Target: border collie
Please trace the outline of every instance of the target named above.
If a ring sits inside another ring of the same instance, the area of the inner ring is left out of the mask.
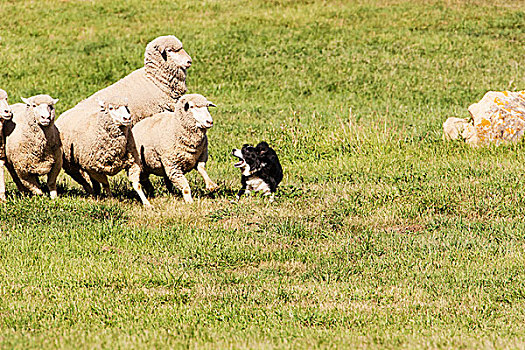
[[[273,202],[275,190],[283,177],[283,173],[282,168],[276,153],[265,141],[259,143],[256,147],[247,144],[243,145],[242,149],[233,149],[231,154],[241,160],[233,165],[242,171],[241,184],[242,186],[237,195],[238,200],[244,193],[248,194],[252,191],[261,191],[266,196],[270,195]]]

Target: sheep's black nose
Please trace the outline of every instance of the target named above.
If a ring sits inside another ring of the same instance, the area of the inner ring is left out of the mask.
[[[9,110],[5,110],[3,111],[7,114],[11,112]]]

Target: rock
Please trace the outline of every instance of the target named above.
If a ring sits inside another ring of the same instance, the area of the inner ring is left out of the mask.
[[[469,123],[469,118],[465,118],[449,117],[443,124],[443,140],[446,141],[455,140],[459,139],[465,129]]]
[[[479,102],[471,105],[468,109],[472,117],[471,123],[465,123],[466,119],[454,118],[449,118],[443,125],[444,131],[443,140],[457,139],[459,134],[470,145],[475,146],[492,144],[513,143],[518,142],[523,136],[525,132],[525,90],[518,92],[500,91],[502,92],[493,91],[487,92]]]

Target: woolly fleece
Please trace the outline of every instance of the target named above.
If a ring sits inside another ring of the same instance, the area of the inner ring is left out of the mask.
[[[60,131],[63,147],[63,168],[71,177],[82,185],[86,191],[91,194],[95,193],[93,187],[98,185],[98,182],[102,182],[106,191],[110,195],[108,182],[106,177],[115,175],[122,170],[136,167],[135,172],[140,172],[140,159],[136,150],[130,126],[121,125],[113,120],[108,111],[108,106],[111,105],[117,109],[122,106],[127,106],[127,99],[120,97],[111,97],[103,102],[104,110],[99,106],[99,110],[84,118],[81,127],[67,123],[61,126]],[[90,186],[83,173],[88,174],[92,183]],[[138,174],[136,180],[129,179],[138,186]]]
[[[179,50],[179,54],[187,56],[188,62],[191,66],[191,58],[182,48],[182,43],[174,36],[163,36],[154,40],[147,45],[145,52],[144,67],[137,70],[110,86],[101,90],[79,103],[71,109],[63,113],[57,120],[57,125],[59,129],[66,123],[76,124],[82,127],[82,120],[85,116],[90,115],[99,110],[98,101],[115,96],[121,96],[127,98],[129,102],[128,106],[133,118],[133,124],[156,113],[171,109],[176,100],[186,92],[186,68],[179,66],[164,58],[166,50]]]
[[[13,118],[4,124],[4,134],[6,138],[6,165],[20,191],[25,191],[29,190],[34,194],[42,195],[38,182],[37,176],[48,175],[47,184],[52,196],[56,196],[56,178],[61,170],[62,162],[62,152],[59,132],[53,122],[55,113],[53,107],[51,122],[47,127],[38,124],[37,117],[33,112],[33,108],[25,104],[20,103],[12,105]],[[45,104],[54,106],[54,99],[48,95],[38,95],[27,99],[36,105]]]
[[[191,202],[191,194],[188,183],[184,174],[196,168],[204,179],[208,190],[216,189],[217,185],[211,181],[203,167],[208,159],[208,141],[205,129],[196,127],[195,119],[183,109],[186,102],[191,101],[197,106],[202,107],[209,106],[210,102],[200,94],[185,95],[177,102],[174,112],[163,112],[143,120],[132,128],[137,150],[140,154],[142,164],[141,181],[143,186],[151,191],[151,184],[148,179],[150,173],[159,176],[163,176],[169,189],[172,183],[182,190],[186,201]]]

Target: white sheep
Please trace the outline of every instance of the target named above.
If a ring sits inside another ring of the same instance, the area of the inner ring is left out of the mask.
[[[8,96],[5,90],[0,89],[0,202],[4,201],[6,200],[5,191],[5,178],[4,174],[5,156],[5,138],[3,135],[3,126],[4,122],[12,118],[12,110],[8,103]]]
[[[54,105],[59,101],[47,95],[37,95],[27,99],[22,98],[25,104],[20,103],[12,105],[13,118],[4,124],[4,134],[6,138],[6,166],[20,191],[29,191],[36,195],[42,195],[37,176],[47,175],[47,185],[52,199],[57,198],[56,180],[62,166],[62,152],[59,133],[54,124],[55,114]]]
[[[173,192],[172,183],[182,191],[184,200],[188,203],[193,202],[189,184],[184,174],[196,168],[205,181],[207,189],[211,191],[216,189],[217,185],[210,179],[205,169],[205,165],[208,158],[208,142],[206,134],[207,130],[213,126],[213,120],[208,110],[208,106],[216,106],[201,95],[195,94],[183,95],[175,106],[175,112],[164,112],[145,119],[136,124],[132,130],[137,150],[140,154],[142,165],[140,176],[141,183],[148,192],[152,192],[152,186],[148,175],[153,174],[163,177],[169,191]]]
[[[107,196],[111,196],[111,193],[107,176],[112,176],[124,169],[130,169],[129,178],[134,188],[145,206],[151,206],[143,192],[139,182],[140,166],[140,159],[135,147],[131,130],[131,115],[127,106],[127,99],[120,97],[111,97],[99,102],[99,110],[83,118],[81,125],[73,125],[60,118],[57,121],[63,146],[63,167],[66,173],[82,185],[88,194],[98,194],[101,183]]]
[[[145,52],[144,67],[137,70],[115,83],[101,90],[79,103],[71,109],[63,113],[58,119],[70,120],[69,123],[82,125],[81,121],[85,116],[93,114],[99,109],[98,101],[115,96],[121,96],[128,99],[129,103],[128,107],[133,119],[133,124],[156,113],[172,109],[176,100],[186,92],[186,70],[190,67],[192,62],[191,58],[182,47],[181,41],[172,35],[157,37],[147,45]]]

